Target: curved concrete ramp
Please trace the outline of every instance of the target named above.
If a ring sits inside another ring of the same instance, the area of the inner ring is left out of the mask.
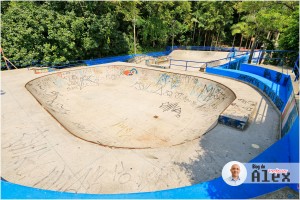
[[[117,65],[82,69],[57,73],[35,79],[27,83],[26,87],[52,116],[72,134],[84,140],[104,146],[119,148],[139,149],[165,147],[182,144],[200,137],[214,127],[217,123],[219,115],[233,102],[236,96],[230,89],[223,85],[211,80],[189,75],[179,74],[128,66]]]
[[[209,65],[212,66],[216,66],[227,63],[229,61],[226,59],[229,52],[208,51],[185,50],[173,50],[169,55],[171,59],[171,68],[173,69],[177,69],[191,71],[199,71],[201,67],[202,68],[206,68],[206,62],[210,62]],[[218,60],[220,59],[225,59],[223,60]]]
[[[209,51],[205,51],[187,50],[173,50],[169,55],[172,59],[185,60],[196,61],[203,62],[207,62],[224,58],[226,58],[229,52]]]

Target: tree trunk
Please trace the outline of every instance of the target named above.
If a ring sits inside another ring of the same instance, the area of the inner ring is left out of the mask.
[[[267,37],[268,40],[270,36],[270,34],[271,32],[269,30]]]
[[[247,45],[249,40],[249,38],[247,38],[245,46],[245,49],[247,49]]]
[[[201,28],[199,28],[199,35],[198,46],[200,46],[201,42]]]
[[[216,44],[217,47],[218,45],[219,36],[220,32],[218,32]]]
[[[251,36],[250,41],[248,48],[249,49],[250,49],[252,44],[253,44],[252,40],[253,36]]]
[[[135,16],[134,19],[134,23],[133,21],[134,31],[134,54],[136,54],[136,39],[135,34],[136,36],[135,22]]]
[[[210,51],[211,51],[213,43],[214,35],[212,35],[211,43],[210,47]]]
[[[174,33],[172,36],[172,49],[173,51],[174,41]]]
[[[275,41],[275,47],[278,47],[278,42],[280,34],[280,32],[277,32],[276,38]]]
[[[236,39],[236,35],[235,33],[232,45],[232,47],[234,47],[235,37]],[[238,23],[240,18],[240,14],[239,12],[238,19]]]
[[[195,32],[196,26],[196,22],[194,22],[194,27],[193,34],[193,38],[192,42],[194,45]]]
[[[205,34],[204,47],[205,47],[207,35],[207,31],[206,30]]]
[[[255,36],[253,41],[252,44],[251,51],[249,57],[248,62],[250,65],[253,57],[254,51],[256,44],[256,38],[259,36]]]
[[[255,49],[258,49],[259,42],[258,44],[256,41]]]
[[[243,35],[241,33],[240,45],[239,46],[239,50],[240,50],[242,43],[243,39]]]
[[[236,34],[235,34],[233,39],[232,46],[233,48],[234,46],[234,45]]]

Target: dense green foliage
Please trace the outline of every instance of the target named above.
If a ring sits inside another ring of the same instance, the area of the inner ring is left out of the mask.
[[[194,45],[209,46],[234,45],[238,47],[254,47],[274,48],[294,50],[298,51],[299,45],[299,7],[298,2],[253,2],[245,1],[241,2],[219,1],[137,1],[74,1],[16,2],[1,2],[1,46],[9,59],[22,61],[41,60],[49,62],[64,62],[70,60],[76,60],[89,59],[115,55],[130,54],[135,53],[134,40],[136,40],[137,53],[163,48],[168,45]]]

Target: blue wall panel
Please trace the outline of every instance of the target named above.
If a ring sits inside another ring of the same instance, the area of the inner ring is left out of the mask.
[[[273,82],[278,83],[281,85],[285,86],[287,81],[289,77],[289,75],[283,74],[279,72],[272,70],[261,67],[256,66],[247,64],[242,64],[240,68],[241,71],[243,71],[258,75],[268,79],[272,81]]]
[[[238,80],[246,82],[257,87],[269,97],[280,111],[282,112],[284,108],[284,104],[286,101],[286,99],[281,99],[280,95],[281,95],[285,98],[286,98],[284,94],[286,94],[284,88],[280,89],[280,85],[275,83],[260,76],[252,74],[248,72],[246,72],[235,70],[216,68],[206,68],[206,72],[218,75],[230,77]]]

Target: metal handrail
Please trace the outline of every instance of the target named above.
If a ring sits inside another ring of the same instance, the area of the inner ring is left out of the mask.
[[[172,64],[174,66],[178,66],[185,67],[185,71],[187,71],[188,68],[195,68],[200,69],[203,67],[194,67],[187,64],[190,63],[196,63],[205,64],[205,68],[208,67],[208,64],[211,63],[218,61],[224,60],[228,60],[229,58],[229,63],[233,62],[232,59],[233,59],[237,60],[236,59],[246,55],[248,55],[248,50],[247,52],[239,55],[235,55],[231,57],[228,57],[219,59],[206,62],[194,61],[186,60],[170,59],[170,62],[169,67],[171,68]],[[185,65],[176,64],[172,63],[172,61],[185,62]],[[238,50],[237,52],[239,52]]]

